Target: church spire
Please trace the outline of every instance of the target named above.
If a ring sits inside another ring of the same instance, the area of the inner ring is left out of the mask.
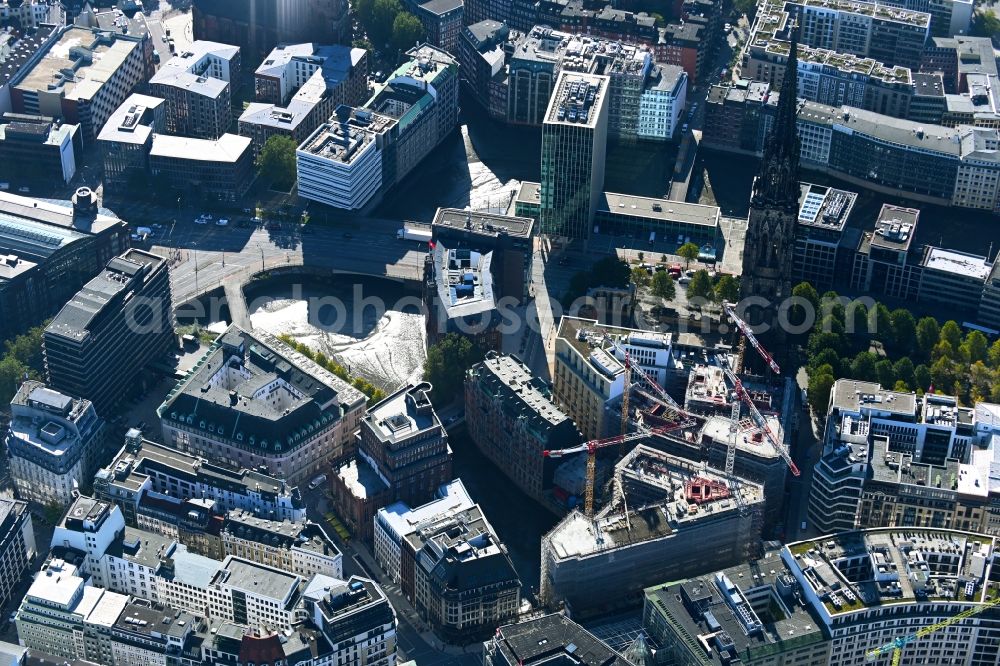
[[[797,106],[797,48],[798,30],[794,24],[790,29],[790,47],[774,122],[766,138],[760,171],[753,190],[752,206],[767,206],[797,210],[799,197],[799,161],[800,145],[796,128]]]

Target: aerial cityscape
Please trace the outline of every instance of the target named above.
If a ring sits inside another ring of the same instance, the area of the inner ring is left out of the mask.
[[[1000,5],[982,0],[0,0],[0,666],[997,666],[1000,662]]]

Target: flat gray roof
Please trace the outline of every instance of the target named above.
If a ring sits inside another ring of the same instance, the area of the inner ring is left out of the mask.
[[[150,156],[197,161],[224,163],[235,163],[251,148],[252,138],[227,133],[218,139],[210,140],[160,134],[156,134],[153,139]]]

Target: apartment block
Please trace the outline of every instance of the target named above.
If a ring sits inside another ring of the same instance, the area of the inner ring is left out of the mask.
[[[421,525],[428,524],[470,508],[475,505],[461,480],[455,479],[438,487],[433,500],[414,508],[403,502],[395,502],[378,510],[374,522],[373,554],[376,561],[393,582],[399,584],[402,592],[412,597],[414,584],[413,553],[408,551],[404,554],[404,539]]]
[[[60,663],[135,666],[146,664],[190,666],[220,666],[239,663],[270,663],[324,666],[363,654],[371,666],[395,665],[395,618],[384,592],[370,580],[356,577],[346,580],[319,575],[299,583],[295,620],[291,626],[257,622],[257,598],[282,588],[283,579],[270,570],[242,571],[232,562],[225,572],[228,581],[244,586],[244,574],[258,574],[251,594],[238,599],[236,612],[223,616],[206,607],[194,613],[163,603],[108,591],[85,583],[85,574],[72,564],[58,559],[48,561],[16,613],[19,636],[28,651],[24,666]]]
[[[186,49],[163,64],[149,82],[150,95],[166,100],[166,129],[171,134],[209,140],[220,139],[231,126],[231,103],[232,83],[240,78],[240,51],[238,47],[220,43],[196,40]]]
[[[409,595],[415,609],[442,640],[450,643],[465,644],[482,640],[493,633],[498,624],[512,620],[519,612],[521,583],[504,546],[477,504],[438,520],[420,525],[403,539],[404,559],[413,559],[413,588]]]
[[[109,413],[132,388],[145,366],[158,359],[175,345],[172,308],[166,260],[156,255],[133,249],[110,261],[103,272],[84,286],[60,311],[44,330],[43,347],[48,384],[52,389],[89,400],[98,412]]]
[[[388,191],[403,179],[457,126],[458,100],[458,61],[440,49],[425,44],[406,52],[410,59],[396,70],[361,108],[338,107],[328,123],[323,124],[300,145],[296,155],[299,192],[302,197],[335,207],[354,210],[376,205]]]
[[[350,454],[353,444],[352,438],[365,411],[365,398],[359,391],[270,335],[260,332],[250,333],[233,324],[215,342],[196,366],[171,392],[158,410],[162,425],[164,441],[177,450],[240,468],[259,469],[292,484],[300,483]]]
[[[122,512],[127,525],[139,528],[144,501],[155,499],[158,503],[169,502],[179,505],[192,500],[203,507],[207,503],[212,514],[221,516],[233,510],[246,511],[270,520],[300,522],[305,520],[306,510],[298,489],[282,480],[253,469],[235,469],[144,439],[140,431],[133,429],[126,434],[125,444],[108,465],[97,473],[94,480],[95,496],[100,500],[116,504]],[[187,506],[184,515],[194,507]]]
[[[615,465],[614,482],[621,495],[590,518],[575,510],[542,538],[540,598],[551,609],[563,603],[577,617],[637,604],[644,588],[664,579],[674,580],[744,561],[760,539],[760,522],[750,518],[763,507],[764,487],[741,478],[736,485],[717,469],[678,458],[641,444]],[[692,548],[696,543],[711,544],[712,548]]]
[[[451,478],[452,453],[448,443],[448,436],[428,397],[432,385],[425,382],[403,387],[371,407],[361,421],[357,442],[356,456],[333,470],[332,479],[333,502],[338,514],[357,537],[371,543],[374,518],[378,509],[398,500],[411,505],[422,504],[431,498],[439,486]]]
[[[166,107],[164,99],[132,93],[108,119],[97,138],[103,161],[104,187],[124,189],[136,175],[149,173],[149,158],[154,134],[163,134],[166,129]]]
[[[796,228],[793,282],[807,281],[822,292],[833,288],[835,280],[851,270],[854,248],[848,247],[849,239],[844,234],[857,199],[857,193],[835,188],[820,186],[808,183],[801,183],[800,205]]]
[[[225,517],[221,530],[221,539],[224,556],[230,555],[273,567],[308,578],[316,574],[337,578],[343,578],[342,553],[319,524],[308,521],[279,521],[260,517],[244,510],[232,510]]]
[[[458,40],[464,24],[464,0],[406,0],[405,5],[409,11],[415,15],[422,24],[428,43],[438,48],[453,54],[457,54]]]
[[[10,600],[21,583],[24,576],[32,570],[35,558],[39,551],[36,545],[31,515],[26,502],[13,499],[1,498],[0,503],[0,600],[5,604]]]
[[[26,381],[21,386],[11,403],[10,428],[5,441],[10,467],[10,474],[21,499],[43,505],[56,504],[64,507],[72,501],[74,491],[89,486],[106,450],[105,424],[89,401],[64,395],[48,388],[39,381]]]
[[[239,120],[239,133],[253,140],[253,151],[255,158],[272,135],[289,136],[298,146],[334,113],[339,105],[357,106],[368,96],[367,81],[368,60],[366,50],[342,46],[323,46],[307,43],[277,46],[265,59],[254,73],[255,100],[246,107]]]
[[[470,437],[480,451],[524,493],[537,501],[542,501],[546,490],[551,490],[555,461],[542,455],[545,451],[562,449],[580,443],[581,437],[574,424],[554,403],[550,387],[533,375],[526,365],[515,356],[489,352],[484,361],[468,370],[465,386],[466,423]]]
[[[152,49],[148,35],[135,35],[71,25],[61,29],[56,40],[47,42],[40,58],[18,71],[11,81],[11,107],[14,112],[60,118],[66,123],[79,125],[85,143],[92,141],[110,116],[136,87],[147,81],[152,57]]]
[[[5,113],[0,128],[0,175],[6,178],[30,178],[60,181],[67,185],[75,176],[82,157],[83,145],[80,126],[53,120],[45,116]]]
[[[799,603],[796,593],[801,594],[801,589],[784,564],[778,551],[766,552],[761,559],[679,581],[649,587],[644,592],[642,625],[648,635],[680,664],[726,664],[738,659],[739,663],[760,666],[771,663],[822,666],[841,662],[832,654],[829,636],[808,604]]]
[[[247,193],[254,176],[254,158],[251,138],[227,133],[216,139],[200,139],[167,135],[154,135],[149,150],[149,170],[151,175],[177,191],[194,193],[210,201],[237,202]]]
[[[627,350],[633,361],[662,386],[674,369],[671,335],[617,327],[600,325],[597,321],[565,316],[560,320],[555,347],[555,371],[553,377],[553,395],[557,402],[587,440],[608,436],[612,429],[620,427],[620,420],[609,419],[609,403],[620,398],[624,387],[624,354],[620,350]],[[618,349],[611,344],[609,337],[616,341]]]
[[[128,226],[110,211],[98,207],[96,194],[84,187],[74,197],[71,205],[0,192],[0,212],[4,214],[5,224],[0,234],[0,295],[0,309],[5,314],[0,320],[0,337],[5,339],[13,337],[56,313],[85,283],[101,272],[109,260],[128,249]],[[42,237],[52,240],[44,243],[37,242]]]
[[[428,344],[432,345],[448,334],[457,334],[470,338],[479,349],[491,350],[500,349],[502,342],[500,326],[503,321],[499,305],[500,296],[493,284],[493,252],[481,252],[473,249],[448,247],[443,241],[434,243],[425,260],[424,301],[428,313],[426,323]]]
[[[457,52],[462,80],[475,101],[490,113],[491,117],[500,120],[506,120],[507,95],[506,70],[505,63],[508,50],[512,50],[514,46],[512,33],[506,24],[492,19],[485,19],[470,24],[463,28],[458,40]],[[502,104],[494,104],[494,98],[502,88]]]

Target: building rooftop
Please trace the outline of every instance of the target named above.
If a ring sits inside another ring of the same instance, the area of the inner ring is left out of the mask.
[[[534,230],[535,220],[531,218],[510,216],[451,208],[438,208],[432,223],[432,227],[439,227],[464,230],[470,234],[495,238],[499,236],[510,236],[520,238],[531,238]]]
[[[519,413],[526,426],[531,427],[536,424],[541,428],[556,426],[569,418],[553,401],[550,386],[533,375],[529,367],[515,356],[489,352],[483,361],[472,368],[469,372],[478,373],[487,373],[511,392],[505,395],[505,407]]]
[[[91,336],[91,327],[97,324],[105,317],[114,314],[128,296],[140,290],[150,275],[162,267],[166,261],[161,257],[138,249],[130,249],[122,255],[111,260],[104,271],[84,285],[50,322],[45,331],[46,335],[54,335],[79,341]]]
[[[449,319],[484,314],[492,311],[497,307],[491,267],[493,252],[482,253],[475,250],[462,248],[449,249],[441,242],[436,242],[430,252],[437,292],[437,299],[444,309]]]
[[[918,209],[901,207],[889,204],[883,204],[877,219],[875,229],[871,238],[871,246],[904,252],[908,252],[915,235],[920,213]]]
[[[795,596],[801,593],[794,578],[781,559],[779,551],[769,550],[758,560],[685,581],[654,586],[645,591],[646,601],[672,622],[672,628],[687,645],[701,647],[701,663],[721,666],[730,663],[736,654],[740,660],[752,661],[781,649],[788,649],[825,641],[821,623]]]
[[[0,191],[0,283],[47,259],[58,250],[92,235],[97,235],[115,227],[125,228],[125,224],[107,209],[99,209],[97,215],[85,219],[75,215],[71,202],[31,198]]]
[[[11,45],[11,50],[8,56],[0,65],[0,85],[5,85],[23,73],[22,69],[43,47],[46,42],[61,30],[62,26],[54,24],[42,24],[36,29],[26,31],[29,33],[16,40],[8,39],[7,43]]]
[[[388,132],[398,122],[393,118],[372,112],[367,109],[354,109],[341,105],[331,121],[320,126],[303,143],[298,151],[349,165],[360,156],[366,153],[378,135]]]
[[[877,383],[846,379],[839,379],[834,385],[831,396],[831,406],[842,411],[861,413],[866,410],[883,412],[908,416],[912,418],[916,413],[916,397],[914,393],[885,390]]]
[[[378,497],[389,489],[388,483],[368,461],[362,458],[356,458],[345,463],[334,470],[341,482],[353,496],[361,499]]]
[[[216,341],[188,374],[171,392],[158,410],[161,419],[171,423],[184,420],[213,438],[235,442],[237,446],[259,447],[264,450],[283,446],[286,451],[342,418],[345,410],[363,402],[365,398],[358,390],[273,337],[263,332],[249,333],[232,324]]]
[[[8,450],[13,455],[24,455],[36,461],[40,458],[52,462],[51,470],[68,471],[84,452],[82,437],[89,437],[96,431],[97,419],[89,401],[64,395],[37,381],[27,381],[22,384],[11,403],[12,416],[9,429]],[[72,424],[69,429],[63,422]]]
[[[664,222],[679,222],[685,224],[715,228],[719,226],[721,217],[719,207],[700,204],[680,202],[662,199],[607,192],[602,192],[598,200],[597,215],[606,214],[636,216]]]
[[[296,548],[313,552],[326,557],[334,557],[340,554],[339,550],[323,529],[321,525],[305,521],[293,521],[289,520],[279,521],[263,518],[243,510],[234,510],[227,513],[221,530],[238,538],[288,549]]]
[[[425,570],[432,586],[437,588],[439,593],[460,594],[466,591],[493,586],[520,586],[517,574],[504,547],[478,504],[421,525],[404,537],[416,554],[416,564]]]
[[[98,141],[105,141],[143,145],[149,140],[154,131],[152,124],[154,111],[165,103],[163,99],[156,97],[134,93],[127,98],[110,116],[98,135]]]
[[[177,54],[161,66],[150,80],[150,85],[161,85],[187,89],[188,91],[213,98],[218,97],[230,87],[228,81],[204,75],[212,59],[229,61],[238,56],[240,47],[231,45],[202,40],[195,40],[189,44],[185,50]]]
[[[178,610],[144,600],[137,599],[128,603],[122,610],[113,625],[116,629],[146,636],[154,639],[169,636],[180,640],[195,622],[196,617],[187,611]]]
[[[117,33],[100,31],[77,26],[69,26],[34,65],[19,76],[14,88],[21,90],[50,93],[57,90],[66,98],[85,101],[93,98],[105,83],[109,82],[135,50],[142,48],[138,39],[126,37]]]
[[[413,438],[434,430],[440,431],[442,427],[428,395],[432,387],[429,383],[423,382],[418,384],[404,386],[369,408],[363,420],[366,427],[382,441],[392,443]]]
[[[610,79],[605,76],[568,71],[563,69],[556,80],[545,116],[545,124],[576,125],[592,128],[596,127],[607,95]]]
[[[183,160],[200,161],[219,163],[236,163],[249,151],[252,142],[251,138],[227,133],[216,139],[201,139],[161,134],[154,134],[150,157],[170,158]]]
[[[287,486],[283,481],[256,471],[246,470],[233,470],[210,463],[205,460],[157,443],[142,439],[137,435],[140,447],[125,445],[107,467],[98,472],[97,478],[109,477],[110,482],[136,491],[150,478],[178,478],[189,484],[203,483],[239,495],[258,493],[265,497],[289,494],[298,501],[298,490]]]
[[[813,227],[839,232],[843,230],[857,200],[857,193],[803,182],[800,186],[801,190],[798,224]]]
[[[412,533],[421,526],[454,515],[475,505],[460,479],[456,479],[440,486],[436,492],[436,498],[421,506],[412,508],[403,502],[396,502],[378,510],[378,521],[394,532],[400,538]]]
[[[711,520],[722,514],[740,512],[731,486],[723,472],[667,454],[640,443],[615,466],[615,476],[623,492],[628,519],[624,516],[620,499],[606,506],[591,520],[578,511],[572,512],[546,535],[557,559],[583,558],[604,551],[630,547],[642,542],[654,541],[682,534],[692,525],[705,520]],[[743,480],[739,488],[745,505],[763,504],[763,486]],[[659,496],[659,500],[649,501],[650,496]]]
[[[599,74],[621,73],[644,76],[649,72],[653,62],[652,50],[648,47],[631,44],[624,44],[620,41],[607,39],[592,35],[568,33],[540,25],[534,27],[517,40],[512,57],[514,61],[536,62],[556,65],[561,70]]]
[[[298,589],[301,579],[297,576],[272,567],[228,555],[214,582],[222,582],[232,587],[260,596],[281,601],[289,601]]]
[[[628,662],[592,634],[562,614],[556,613],[518,623],[500,626],[492,640],[487,643],[485,650],[497,649],[508,664],[521,664],[532,666],[539,664],[578,664],[582,666],[628,666]]]
[[[782,557],[800,584],[820,600],[816,610],[830,618],[885,604],[925,602],[950,602],[981,603],[997,593],[985,576],[996,549],[996,538],[982,534],[913,527],[903,529],[891,528],[847,532],[789,544],[783,547]]]
[[[992,265],[987,258],[955,250],[933,247],[927,247],[921,263],[925,270],[930,269],[948,273],[971,279],[984,281],[990,273]]]

